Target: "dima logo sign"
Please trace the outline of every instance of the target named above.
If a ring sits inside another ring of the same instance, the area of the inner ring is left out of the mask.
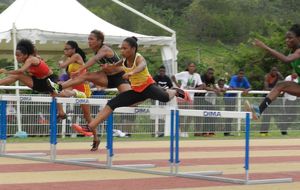
[[[21,96],[20,99],[20,101],[31,101],[33,99],[31,97]]]
[[[88,99],[76,99],[75,102],[77,104],[85,104],[89,103]]]
[[[221,112],[215,111],[204,111],[203,115],[205,116],[203,117],[221,117]]]
[[[135,108],[134,112],[135,110],[135,113],[148,113],[151,111],[149,109],[145,108]]]

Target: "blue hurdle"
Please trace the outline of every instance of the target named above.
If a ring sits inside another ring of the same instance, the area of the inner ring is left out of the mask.
[[[282,183],[286,183],[291,182],[294,180],[291,178],[265,179],[259,180],[251,180],[249,176],[249,168],[250,164],[249,160],[250,154],[250,122],[251,116],[249,112],[214,111],[204,110],[184,110],[178,109],[180,110],[176,110],[176,125],[175,123],[176,130],[175,134],[176,148],[175,146],[176,163],[175,176],[209,180],[212,181],[217,181],[229,183],[244,184],[259,184]],[[245,138],[245,154],[244,163],[245,175],[245,179],[239,179],[223,177],[211,175],[203,175],[197,172],[185,173],[179,173],[179,167],[178,163],[180,162],[179,157],[179,133],[178,135],[179,127],[179,123],[180,115],[191,116],[213,117],[236,118],[244,118],[246,127]]]

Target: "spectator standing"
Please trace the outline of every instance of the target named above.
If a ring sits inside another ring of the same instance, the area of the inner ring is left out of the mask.
[[[239,69],[237,75],[233,75],[230,80],[229,86],[229,90],[240,90],[244,93],[242,94],[247,94],[250,90],[250,84],[248,80],[244,75],[245,75],[244,69]],[[235,111],[236,109],[237,98],[236,100],[237,94],[235,93],[226,93],[224,97],[225,109],[225,111]],[[226,121],[225,125],[224,136],[234,136],[231,134],[232,128],[232,123],[233,119],[232,118],[228,118],[224,120]]]
[[[196,106],[202,110],[215,110],[216,96],[216,94],[218,90],[216,87],[215,83],[214,70],[213,68],[208,68],[205,74],[204,73],[201,77],[202,82],[205,84],[204,89],[205,90],[209,92],[205,93],[196,93],[195,96],[195,106]],[[215,135],[215,127],[214,122],[215,118],[203,117],[205,118],[198,117],[197,116],[195,124],[196,123],[194,136],[211,136]],[[201,129],[200,123],[203,123],[202,128],[202,133],[200,133]]]
[[[268,136],[268,132],[270,127],[270,122],[272,115],[276,121],[280,121],[282,117],[281,118],[279,113],[280,113],[279,109],[281,109],[282,105],[281,101],[277,101],[268,109],[267,109],[262,119],[262,123],[260,131],[261,136]],[[278,82],[283,80],[284,79],[282,75],[278,70],[277,67],[272,67],[269,73],[266,74],[264,78],[264,90],[268,91],[272,90]],[[278,124],[279,126],[280,129],[280,124]]]
[[[187,68],[186,70],[176,74],[172,76],[172,80],[175,84],[178,87],[182,89],[191,90],[201,90],[204,88],[204,84],[203,84],[199,73],[196,72],[196,67],[195,63],[192,62],[188,63]],[[183,115],[181,118],[182,127],[181,130],[183,135],[181,136],[189,136],[187,135],[188,129],[188,127],[191,122],[191,118],[190,116],[186,118],[186,122],[185,123],[185,118]],[[178,102],[180,108],[183,109],[193,109],[191,103],[182,102]],[[192,101],[192,104],[194,101],[194,92],[189,92],[190,97]]]
[[[157,75],[155,75],[153,79],[154,79],[158,86],[164,89],[169,89],[173,87],[172,81],[171,81],[170,77],[166,75],[166,70],[165,66],[160,66],[159,71]],[[158,124],[159,122],[159,127],[157,136],[159,137],[163,137],[164,135],[164,119],[160,118],[159,117]],[[167,104],[163,102],[159,102],[159,105],[165,105]]]

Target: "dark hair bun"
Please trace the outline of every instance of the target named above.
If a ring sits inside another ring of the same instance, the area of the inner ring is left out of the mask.
[[[138,41],[137,37],[133,36],[131,37],[137,42]]]

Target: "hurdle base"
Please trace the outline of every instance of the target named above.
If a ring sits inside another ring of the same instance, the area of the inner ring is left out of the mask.
[[[66,161],[70,161],[85,162],[95,162],[99,160],[95,158],[67,158],[65,159],[58,159],[56,160]]]
[[[157,166],[153,164],[133,164],[131,165],[112,165],[117,167],[132,168],[154,168]]]
[[[251,185],[266,184],[282,183],[289,183],[293,182],[293,179],[291,178],[278,178],[276,179],[270,179],[254,180],[246,180],[245,183],[247,185]]]
[[[0,140],[0,154],[5,154],[5,150],[6,151],[5,149],[6,145],[6,140]]]
[[[180,172],[177,174],[183,174],[183,175],[187,174],[194,175],[198,175],[202,176],[203,175],[207,176],[214,175],[221,175],[224,173],[221,171],[196,171],[194,172]]]
[[[1,157],[6,157],[10,158],[23,159],[28,160],[39,161],[46,162],[50,162],[50,159],[48,158],[44,158],[37,156],[31,156],[27,154],[28,155],[24,154],[19,154],[15,153],[17,154],[0,154]]]
[[[36,157],[40,157],[47,156],[50,154],[44,153],[6,153],[5,155],[20,156]]]
[[[245,185],[264,184],[283,183],[289,183],[293,182],[293,179],[291,178],[285,178],[271,179],[253,180],[248,180],[232,178],[222,177],[216,176],[202,175],[198,175],[186,173],[179,173],[174,176],[180,177],[196,179],[201,179],[210,181],[214,181],[228,183]]]

